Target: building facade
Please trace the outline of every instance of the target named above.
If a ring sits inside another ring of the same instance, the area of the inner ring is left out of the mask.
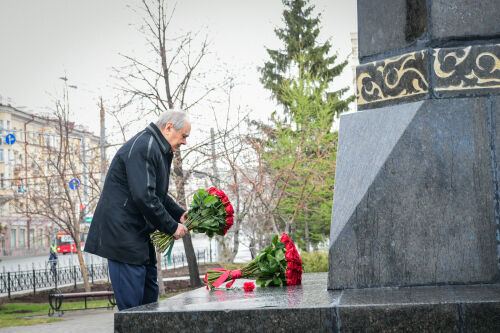
[[[55,235],[60,229],[61,221],[54,221],[53,214],[36,209],[37,203],[33,199],[54,201],[54,209],[61,209],[62,205],[57,205],[55,196],[58,186],[53,179],[60,170],[52,166],[62,163],[61,154],[62,141],[67,140],[71,149],[66,149],[65,154],[71,154],[68,159],[74,167],[64,175],[59,175],[61,179],[67,178],[67,184],[76,178],[75,184],[81,182],[86,186],[84,196],[80,195],[80,201],[76,191],[67,191],[69,200],[78,204],[75,209],[86,209],[89,187],[88,172],[99,159],[99,138],[85,130],[67,122],[62,127],[60,121],[49,117],[38,116],[8,105],[0,105],[0,222],[2,229],[0,236],[0,256],[29,255],[47,253],[49,245],[53,243]],[[67,128],[66,132],[60,129]]]

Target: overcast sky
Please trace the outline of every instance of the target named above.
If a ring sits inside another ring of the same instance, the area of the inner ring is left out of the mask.
[[[63,81],[58,78],[67,75],[69,84],[79,88],[70,90],[71,104],[75,119],[97,133],[99,124],[97,102],[99,96],[109,99],[113,95],[111,73],[111,68],[124,63],[119,53],[148,58],[148,52],[143,37],[137,30],[141,18],[130,8],[140,6],[140,0],[0,0],[0,91],[1,101],[37,113],[51,106],[52,97],[61,92]],[[237,75],[239,88],[232,102],[255,110],[255,117],[264,118],[273,111],[273,104],[269,98],[269,93],[262,88],[256,68],[268,59],[264,47],[279,48],[281,44],[273,32],[274,27],[283,27],[282,14],[283,7],[280,0],[255,0],[251,1],[235,0],[179,0],[170,30],[175,35],[189,31],[201,31],[207,34],[211,43],[210,49],[213,54],[207,59],[210,63],[204,66],[226,68]],[[320,41],[330,38],[341,59],[346,58],[351,52],[350,32],[357,31],[356,10],[356,0],[310,0],[316,7],[316,13],[322,12],[322,27]],[[352,85],[352,69],[348,67],[336,85],[341,86]]]

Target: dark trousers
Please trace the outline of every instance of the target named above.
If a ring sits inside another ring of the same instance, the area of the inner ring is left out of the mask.
[[[108,259],[109,273],[118,309],[122,310],[157,301],[159,291],[157,279],[157,269],[155,265],[135,265],[118,262]]]

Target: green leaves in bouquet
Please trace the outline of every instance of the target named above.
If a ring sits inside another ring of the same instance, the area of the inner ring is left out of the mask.
[[[195,194],[194,193],[193,200],[190,205],[190,212],[202,206],[203,200],[208,194],[208,192],[202,189],[199,189]]]
[[[226,223],[225,218],[226,214],[224,206],[220,200],[215,196],[210,194],[203,189],[199,189],[193,196],[193,200],[190,205],[190,209],[187,216],[196,221],[192,224],[196,227],[192,230],[196,233],[206,233],[209,237],[213,237],[214,234],[224,235],[222,230]]]
[[[274,247],[276,247],[279,241],[278,236],[279,235],[273,234],[272,235],[272,242],[271,242]]]
[[[203,204],[208,207],[210,207],[214,205],[214,204],[218,202],[217,198],[215,196],[209,195],[203,199]]]
[[[287,265],[285,257],[285,244],[279,241],[278,236],[273,234],[271,240],[271,246],[264,249],[257,255],[256,261],[259,267],[259,270],[257,274],[257,282],[261,287],[268,286],[283,286],[283,281],[286,280],[286,269]]]

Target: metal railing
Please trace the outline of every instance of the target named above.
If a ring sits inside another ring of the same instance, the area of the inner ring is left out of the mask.
[[[49,263],[45,269],[36,269],[21,271],[17,271],[0,273],[0,294],[6,294],[10,298],[12,293],[24,291],[32,291],[35,295],[37,290],[51,288],[56,288],[59,286],[68,286],[72,285],[76,288],[78,283],[83,283],[83,276],[80,267],[76,265],[72,266],[61,267],[53,266]],[[95,264],[85,265],[89,282],[93,284],[96,281],[105,280],[109,280],[109,273],[107,263]],[[171,255],[171,264],[168,264],[166,257],[162,257],[162,269],[168,269],[186,266],[188,261],[183,253]],[[196,251],[196,255],[198,264],[212,261],[207,250]]]
[[[162,269],[174,268],[178,267],[182,267],[187,265],[187,260],[184,253],[180,252],[182,253],[174,254],[171,257],[171,262],[172,263],[168,264],[168,258],[165,256],[162,257]],[[197,263],[199,264],[203,262],[203,264],[207,263],[208,262],[212,262],[212,258],[210,258],[210,254],[207,250],[203,250],[199,251],[200,250],[196,251],[196,255]]]

